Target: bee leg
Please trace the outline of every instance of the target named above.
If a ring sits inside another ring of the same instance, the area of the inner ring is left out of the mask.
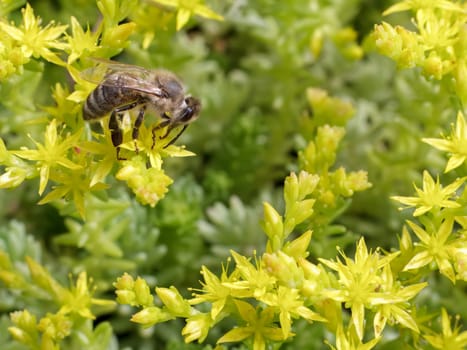
[[[139,151],[139,149],[138,149],[136,140],[138,139],[139,133],[139,129],[144,119],[145,109],[146,111],[146,107],[144,104],[140,109],[138,113],[138,115],[136,119],[133,127],[132,136],[135,146],[135,151],[138,155]]]
[[[134,102],[114,109],[114,110],[111,114],[109,121],[109,128],[111,135],[112,143],[116,149],[116,155],[118,160],[125,160],[125,158],[120,157],[120,146],[123,141],[123,134],[122,130],[120,126],[123,116],[122,112],[133,109],[138,105],[139,101]]]
[[[188,126],[188,124],[184,125],[180,132],[173,138],[171,139],[169,143],[164,146],[164,148],[166,148],[174,143],[181,135],[186,129]]]
[[[161,117],[164,119],[164,120],[156,126],[152,128],[152,141],[153,141],[151,150],[152,149],[153,149],[155,145],[156,141],[156,131],[165,127],[171,123],[171,120],[169,116],[165,113],[163,113]],[[164,138],[166,136],[165,134]],[[161,139],[163,138],[162,136]]]
[[[120,147],[119,147],[123,140],[123,134],[121,129],[117,118],[121,117],[120,116],[116,111],[113,111],[110,117],[108,126],[110,131],[113,146],[116,148],[116,155],[118,160],[124,160],[124,159],[120,157],[119,152],[120,154]]]

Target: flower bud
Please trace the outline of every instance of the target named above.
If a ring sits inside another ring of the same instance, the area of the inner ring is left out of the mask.
[[[310,39],[309,45],[311,53],[316,57],[320,57],[319,56],[322,50],[324,39],[324,35],[322,31],[318,29],[313,32],[313,33],[310,38]]]
[[[124,275],[116,279],[118,280],[114,283],[114,287],[119,290],[133,290],[134,286],[134,281],[133,277],[128,274],[129,273],[124,273]]]
[[[24,310],[25,311],[17,311],[10,313],[10,317],[12,322],[18,327],[26,331],[27,332],[35,332],[36,330],[36,317],[28,311]]]
[[[460,97],[461,101],[463,101],[463,103],[467,103],[467,61],[466,59],[462,59],[457,62],[457,63],[454,75],[455,79],[457,93]]]
[[[395,29],[389,24],[384,22],[380,25],[375,25],[373,36],[375,40],[375,44],[379,52],[384,55],[394,58],[399,57],[403,46],[401,37],[397,34]]]
[[[209,313],[205,314],[198,314],[191,317],[187,319],[186,326],[182,330],[182,334],[185,338],[185,342],[188,343],[198,339],[198,342],[203,342],[207,335],[213,321],[211,318]]]
[[[139,304],[136,301],[136,296],[134,292],[129,290],[118,290],[115,292],[117,296],[117,302],[120,304],[125,304],[134,306]]]
[[[295,173],[292,172],[289,176],[287,176],[284,182],[284,197],[286,205],[287,206],[294,203],[295,201],[299,200],[299,192],[298,179]]]
[[[137,313],[132,316],[131,321],[145,326],[149,326],[153,325],[157,323],[165,322],[169,320],[174,319],[174,316],[169,313],[170,312],[165,311],[160,308],[153,306],[144,308],[144,309]]]
[[[293,241],[287,243],[283,249],[286,254],[295,258],[296,259],[301,258],[305,258],[308,254],[308,247],[310,243],[312,235],[312,231],[308,230]]]
[[[150,291],[150,289],[145,280],[139,277],[135,280],[134,289],[136,301],[138,305],[147,306],[152,306],[153,304],[153,296]]]
[[[426,58],[423,64],[423,68],[424,74],[428,76],[432,76],[436,79],[440,80],[442,78],[443,74],[443,63],[440,57],[433,52],[431,52],[428,58]]]
[[[263,229],[270,240],[275,244],[280,244],[283,238],[284,229],[282,217],[279,214],[269,203],[265,202],[263,205],[264,210],[264,214]],[[274,251],[280,247],[272,247]]]
[[[156,292],[160,299],[170,312],[172,314],[178,317],[186,317],[190,316],[191,312],[191,307],[188,301],[183,298],[175,287],[171,286],[173,287],[167,288],[156,288]]]

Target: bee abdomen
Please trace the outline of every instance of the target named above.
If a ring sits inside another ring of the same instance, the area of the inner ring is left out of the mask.
[[[134,100],[133,94],[126,91],[121,91],[126,89],[119,87],[114,87],[100,84],[96,87],[87,98],[83,108],[83,119],[88,120],[101,118],[116,108],[123,105],[130,103]]]

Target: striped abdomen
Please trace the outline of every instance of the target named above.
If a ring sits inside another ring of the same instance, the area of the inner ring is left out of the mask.
[[[141,93],[130,88],[100,84],[91,92],[86,101],[83,108],[83,119],[88,120],[101,118],[111,112],[118,107],[128,105],[136,101],[141,98]]]

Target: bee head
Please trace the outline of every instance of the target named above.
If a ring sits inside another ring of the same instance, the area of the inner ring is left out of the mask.
[[[184,107],[185,108],[181,109],[180,113],[176,119],[177,124],[188,124],[197,119],[201,110],[201,102],[197,99],[193,97],[189,96],[185,98],[184,103]]]

